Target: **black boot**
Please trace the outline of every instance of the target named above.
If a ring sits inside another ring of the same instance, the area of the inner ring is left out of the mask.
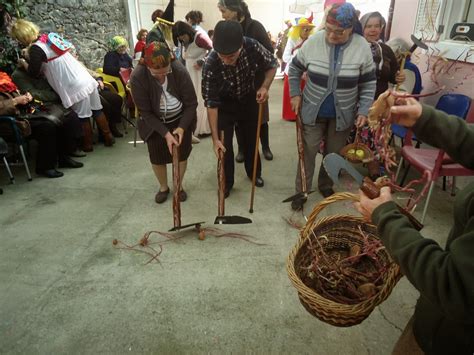
[[[83,163],[79,162],[74,160],[68,156],[61,156],[58,160],[58,164],[59,168],[79,168],[83,167]]]
[[[115,122],[109,122],[109,127],[111,132],[114,137],[118,137],[119,138],[123,137],[123,135],[118,129]]]
[[[273,160],[273,155],[270,149],[269,144],[269,128],[268,123],[263,123],[261,126],[260,134],[260,138],[262,147],[262,152],[265,158],[265,159],[270,161]]]

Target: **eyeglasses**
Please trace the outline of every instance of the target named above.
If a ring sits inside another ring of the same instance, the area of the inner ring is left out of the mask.
[[[351,29],[352,28],[342,29],[333,29],[329,28],[326,24],[326,26],[325,30],[328,35],[332,33],[333,34],[336,36],[343,36],[347,30]]]
[[[159,71],[164,69],[153,69],[148,67],[148,69],[152,75],[157,76],[165,76],[172,73],[173,72],[171,67],[165,72],[161,72]]]

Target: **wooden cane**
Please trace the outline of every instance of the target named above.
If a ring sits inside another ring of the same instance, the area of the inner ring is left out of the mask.
[[[218,154],[217,175],[218,173],[218,216],[225,216],[225,180],[224,157],[224,153],[222,149],[219,149]],[[221,131],[220,135],[220,139],[223,145],[224,143],[224,131]]]
[[[256,143],[255,148],[253,165],[252,184],[251,196],[249,212],[253,213],[254,196],[255,192],[256,176],[259,151],[259,145],[260,133],[262,121],[264,104],[260,102],[259,107],[258,118],[256,134]]]
[[[173,185],[174,192],[173,195],[173,222],[175,228],[181,227],[181,217],[180,200],[179,196],[181,189],[180,173],[179,162],[179,147],[173,143],[172,150],[172,163]],[[179,139],[177,135],[174,135],[175,139],[177,140]]]
[[[402,58],[399,70],[401,73],[403,69],[404,71],[405,61],[406,63],[406,58],[409,54],[410,56],[410,52],[406,52],[403,54],[403,58]],[[395,90],[395,91],[399,91],[400,84],[397,84]]]
[[[301,183],[302,192],[305,193],[307,192],[307,185],[305,165],[304,158],[304,151],[303,134],[303,130],[300,113],[299,115],[299,112],[296,116],[296,126],[297,144],[298,154],[300,167]]]

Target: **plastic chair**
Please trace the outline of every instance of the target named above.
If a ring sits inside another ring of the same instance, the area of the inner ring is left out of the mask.
[[[119,94],[124,100],[126,96],[126,90],[124,85],[120,78],[110,75],[103,73],[103,68],[97,68],[96,71],[103,78],[104,84],[105,85],[109,87],[112,86],[118,95]]]
[[[30,171],[26,157],[25,152],[26,143],[19,129],[16,124],[16,119],[11,116],[0,116],[0,122],[7,124],[11,128],[12,136],[11,142],[17,145],[20,151],[23,163],[28,177],[28,181],[32,181],[32,177]],[[13,178],[10,171],[10,179]],[[6,139],[10,137],[4,137]]]
[[[435,183],[439,176],[453,176],[452,196],[455,194],[455,176],[474,176],[474,171],[466,168],[452,161],[444,151],[439,149],[423,149],[413,147],[411,137],[412,131],[408,130],[401,153],[401,157],[396,177],[399,175],[403,161],[406,160],[409,164],[406,169],[403,177],[401,183],[403,185],[410,167],[412,166],[421,173],[425,171],[430,171],[431,175],[430,186],[424,207],[421,222],[423,223]],[[445,112],[451,115],[455,115],[460,119],[466,119],[470,106],[471,100],[468,96],[460,94],[448,94],[441,96],[436,106],[436,108]]]
[[[13,185],[15,182],[15,181],[10,168],[7,160],[6,157],[8,153],[8,146],[4,139],[1,136],[0,138],[0,156],[1,156],[8,174],[10,179],[10,181]],[[4,189],[0,188],[0,194],[3,194],[3,190]]]
[[[411,71],[415,76],[415,82],[411,94],[419,94],[422,89],[422,77],[418,67],[414,64],[407,58],[404,68],[407,71]],[[407,128],[403,126],[396,124],[391,124],[392,131],[392,135],[391,139],[398,136],[401,140],[403,146],[406,134],[407,134]],[[412,134],[412,140],[416,140],[418,148],[422,142],[419,142],[414,134]]]
[[[127,95],[124,101],[125,105],[126,113],[125,119],[128,123],[134,127],[134,147],[136,147],[137,137],[137,124],[133,122],[130,113],[132,109],[134,112],[134,117],[137,121],[139,117],[138,109],[134,103],[133,98],[131,93],[130,82],[130,78],[133,68],[121,68],[119,73],[122,81],[125,85]]]

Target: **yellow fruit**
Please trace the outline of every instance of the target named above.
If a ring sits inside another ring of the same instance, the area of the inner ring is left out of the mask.
[[[357,149],[355,152],[356,156],[360,159],[363,159],[365,155],[364,151],[361,149]]]
[[[352,155],[356,154],[355,153],[355,149],[349,149],[347,152],[347,154]]]

